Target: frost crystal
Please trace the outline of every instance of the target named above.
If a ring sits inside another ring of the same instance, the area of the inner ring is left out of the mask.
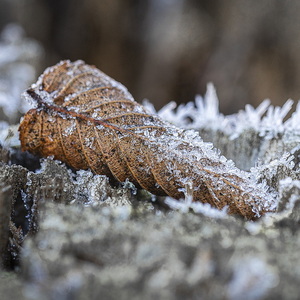
[[[174,199],[170,197],[166,197],[165,202],[169,207],[175,210],[178,210],[184,213],[186,213],[191,210],[195,212],[196,213],[202,214],[208,217],[219,219],[229,218],[228,217],[227,211],[228,207],[225,206],[222,210],[219,210],[206,203],[196,202],[191,202],[189,198],[184,200],[179,201]]]
[[[283,120],[291,110],[293,103],[290,99],[281,107],[275,107],[269,104],[272,102],[268,99],[265,100],[256,108],[250,105],[246,105],[245,110],[242,110],[236,114],[225,116],[219,112],[219,101],[214,86],[210,82],[207,87],[207,91],[204,97],[197,95],[194,102],[189,102],[186,104],[181,104],[176,108],[176,102],[171,102],[159,110],[157,114],[166,120],[180,127],[198,130],[208,128],[215,131],[221,131],[230,136],[231,139],[235,139],[241,135],[245,130],[252,129],[258,132],[260,136],[269,139],[277,136],[287,131],[291,131],[300,130],[299,120],[300,116],[300,105],[298,102],[296,109],[291,118],[286,121]],[[144,103],[149,112],[154,113],[156,112],[152,104],[145,100]]]
[[[291,109],[292,107],[293,101],[289,99],[283,106],[282,108],[270,106],[267,111],[266,115],[261,121],[260,128],[260,135],[262,136],[266,136],[266,138],[272,138],[277,136],[282,133],[287,129],[286,124],[284,124],[284,119]]]
[[[300,127],[299,123],[300,115],[300,102],[298,103],[295,111],[287,121],[286,117],[292,108],[293,101],[289,100],[281,107],[273,107],[269,99],[265,100],[256,108],[250,105],[246,105],[245,109],[233,115],[227,116],[220,114],[218,106],[218,99],[213,84],[208,84],[207,92],[204,97],[197,96],[194,103],[181,104],[176,110],[176,105],[173,101],[157,112],[162,118],[182,128],[196,130],[202,133],[207,134],[216,147],[220,147],[224,155],[235,160],[240,168],[248,170],[252,167],[251,172],[247,173],[239,170],[233,164],[224,157],[220,156],[218,151],[212,151],[212,147],[205,143],[191,130],[184,132],[184,142],[198,144],[202,152],[199,158],[198,153],[189,153],[185,155],[195,162],[205,156],[216,161],[221,161],[224,165],[216,171],[222,174],[236,174],[242,178],[249,177],[251,184],[247,187],[243,187],[246,192],[252,192],[264,195],[261,201],[256,201],[257,207],[253,208],[258,216],[260,209],[265,208],[270,211],[275,211],[278,206],[278,195],[280,187],[280,180],[284,178],[299,179],[299,172],[295,167],[295,163],[299,164],[300,158],[299,150],[300,136]],[[205,210],[205,205],[183,202],[176,203],[167,197],[167,204],[173,208],[185,211],[191,209],[209,215],[210,211]],[[151,113],[155,112],[154,106],[146,102],[146,106]],[[169,144],[170,152],[177,148],[175,144],[171,150],[172,140],[164,144]]]
[[[216,91],[212,83],[207,84],[207,91],[203,99],[200,95],[196,95],[195,102],[189,102],[186,104],[180,104],[177,108],[177,104],[174,102],[169,103],[158,111],[157,114],[163,119],[168,121],[181,127],[197,129],[205,127],[216,126],[216,130],[224,118],[224,117],[219,111],[219,102],[217,96]],[[155,109],[153,105],[147,101],[144,101],[143,104],[150,113],[156,113]],[[191,119],[192,123],[188,120]]]

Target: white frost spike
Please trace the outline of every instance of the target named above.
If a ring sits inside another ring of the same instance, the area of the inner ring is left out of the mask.
[[[204,98],[204,103],[202,102],[204,105],[201,107],[204,113],[206,113],[208,119],[214,120],[218,118],[220,114],[219,111],[219,102],[214,85],[212,83],[208,83],[207,87],[207,91]],[[196,103],[196,107],[200,108],[200,104],[199,97],[197,97],[195,101]]]
[[[189,116],[194,122],[187,127],[191,128],[212,128],[216,130],[224,126],[223,121],[224,123],[224,117],[219,111],[219,101],[216,92],[215,88],[212,83],[208,83],[207,87],[207,91],[204,97],[197,95],[195,99],[195,108],[193,112]]]
[[[259,133],[260,136],[270,139],[285,131],[296,130],[300,130],[300,104],[298,103],[296,111],[288,121],[284,122],[284,119],[290,111],[294,101],[290,99],[281,107],[275,107],[271,105],[269,99],[264,100],[256,109],[250,105],[246,105],[245,109],[236,114],[225,116],[219,112],[219,102],[214,85],[210,82],[207,86],[207,91],[204,97],[197,95],[194,102],[179,105],[177,109],[175,103],[171,102],[162,108],[157,114],[162,118],[176,125],[186,129],[193,129],[197,130],[206,129],[216,131],[220,130],[229,136],[231,140],[238,138],[245,130],[252,129]],[[156,113],[152,104],[145,102],[143,103],[151,113]]]
[[[262,119],[261,124],[261,128],[260,135],[262,136],[266,136],[267,138],[271,138],[278,135],[278,134],[283,132],[285,129],[284,123],[284,119],[291,109],[293,104],[293,100],[290,99],[286,101],[286,102],[282,107],[278,107],[270,106],[265,117]]]
[[[299,123],[300,117],[300,101],[298,101],[295,112],[292,114],[291,118],[290,118],[285,122],[285,126],[286,130],[300,131],[300,121]]]
[[[178,210],[186,214],[189,210],[193,210],[195,213],[199,213],[211,218],[220,219],[224,219],[229,217],[227,213],[227,211],[228,207],[226,205],[222,210],[218,210],[218,209],[211,206],[210,204],[198,202],[188,202],[185,200],[176,200],[170,197],[166,197],[164,201],[168,206],[174,210]]]
[[[180,104],[177,108],[177,104],[173,101],[169,103],[157,112],[152,104],[151,105],[148,101],[144,101],[143,104],[149,112],[153,113],[157,113],[162,119],[166,120],[171,123],[178,125],[184,128],[197,129],[204,127],[208,127],[213,126],[217,129],[220,128],[224,128],[224,117],[219,111],[219,101],[216,92],[215,88],[212,83],[208,83],[207,87],[207,91],[203,99],[200,95],[196,95],[195,102],[189,102],[185,104]],[[189,122],[191,118],[192,122]]]
[[[244,111],[242,110],[237,114],[232,116],[226,117],[232,119],[232,125],[235,127],[231,130],[235,130],[230,132],[230,139],[232,140],[236,138],[242,134],[245,130],[249,129],[253,129],[259,132],[260,128],[262,116],[266,113],[270,105],[270,101],[269,99],[265,99],[257,108],[255,108],[251,105],[247,104]]]
[[[175,110],[177,106],[176,102],[172,101],[171,101],[161,109],[158,113],[161,117],[172,122],[172,119],[175,119],[177,115],[176,114],[174,111]],[[178,120],[173,120],[176,121]]]
[[[189,122],[188,120],[193,114],[195,110],[195,107],[193,102],[189,102],[185,104],[180,104],[177,108],[177,106],[176,102],[172,101],[171,101],[157,112],[158,115],[163,119],[173,124],[178,124],[178,123],[182,124],[183,127],[188,127]],[[155,109],[151,111],[155,113],[156,113]],[[147,108],[147,103],[146,106]]]

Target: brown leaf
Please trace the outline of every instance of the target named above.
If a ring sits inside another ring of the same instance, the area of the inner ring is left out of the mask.
[[[265,190],[255,184],[248,174],[239,170],[223,157],[219,155],[193,131],[185,131],[165,122],[155,115],[148,114],[143,106],[135,102],[126,88],[94,67],[79,61],[74,62],[64,61],[55,66],[47,69],[34,86],[26,92],[26,96],[37,103],[37,108],[28,111],[19,127],[22,149],[44,157],[51,156],[66,163],[75,169],[90,169],[96,174],[104,174],[121,182],[128,179],[137,186],[145,189],[156,195],[168,195],[177,199],[192,196],[193,201],[200,201],[221,209],[226,205],[230,214],[240,214],[249,219],[254,219],[273,209],[273,204]]]

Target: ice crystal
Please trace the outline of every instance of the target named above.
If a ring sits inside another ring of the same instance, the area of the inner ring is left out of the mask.
[[[290,177],[286,177],[285,179],[280,180],[279,185],[279,191],[280,201],[278,207],[278,212],[279,212],[276,216],[278,220],[286,218],[293,219],[298,222],[299,222],[299,215],[300,217],[299,211],[300,189],[300,181],[298,180],[294,180],[294,179]]]
[[[300,131],[300,121],[299,123],[300,117],[300,101],[298,101],[295,112],[292,115],[285,123],[285,129],[288,131],[293,131],[299,133]]]
[[[286,130],[286,127],[284,123],[284,119],[291,109],[292,107],[293,101],[289,99],[282,107],[276,107],[270,106],[268,109],[264,118],[262,118],[260,125],[260,135],[265,137],[266,138],[272,138],[277,136],[282,133]]]
[[[213,85],[209,84],[207,88],[207,92],[204,97],[197,96],[194,103],[181,104],[176,110],[176,105],[173,101],[157,112],[162,118],[182,128],[207,132],[216,137],[224,135],[223,142],[231,143],[231,139],[237,144],[231,148],[240,155],[236,158],[247,160],[251,157],[253,167],[250,173],[244,172],[236,168],[232,162],[221,156],[219,152],[212,149],[212,145],[203,142],[193,130],[187,130],[183,135],[183,140],[198,145],[201,150],[201,157],[196,153],[187,153],[186,158],[190,158],[192,163],[204,157],[208,157],[212,160],[221,161],[224,165],[217,171],[221,174],[236,174],[242,178],[249,177],[250,183],[248,187],[243,187],[247,193],[256,192],[262,196],[263,201],[257,203],[257,216],[260,209],[265,208],[270,211],[275,211],[278,206],[278,194],[280,187],[280,180],[286,178],[299,179],[299,172],[295,166],[300,160],[297,146],[300,141],[299,133],[300,103],[290,118],[286,120],[287,115],[292,110],[293,101],[289,99],[282,107],[274,107],[268,99],[263,101],[257,108],[247,104],[245,108],[234,115],[224,116],[219,112],[217,95]],[[212,212],[206,210],[205,205],[191,203],[187,199],[178,203],[167,197],[167,204],[175,209],[186,211],[191,209],[208,215]],[[151,113],[155,112],[154,106],[146,102],[146,106]],[[177,155],[181,154],[176,152],[176,145],[169,141],[173,148],[169,147]],[[250,144],[247,138],[256,138],[255,144]],[[239,153],[243,150],[240,146],[241,144],[249,153]],[[225,150],[229,146],[223,145]],[[260,158],[263,162],[258,164]],[[170,166],[171,169],[176,167]],[[247,165],[251,166],[251,162]]]
[[[241,110],[236,114],[225,116],[219,112],[219,101],[213,84],[209,83],[207,87],[207,91],[204,97],[197,95],[194,102],[189,102],[185,104],[180,104],[176,109],[176,102],[171,102],[159,110],[157,114],[165,120],[183,128],[200,130],[209,128],[211,130],[224,132],[232,139],[236,139],[246,130],[252,129],[259,133],[260,136],[266,139],[270,139],[275,137],[288,131],[300,131],[299,121],[300,115],[300,104],[298,103],[296,109],[291,118],[285,121],[286,116],[292,109],[293,102],[290,98],[282,107],[274,107],[269,99],[264,100],[256,109],[251,105],[246,105],[245,110]],[[150,113],[156,113],[154,106],[147,101],[143,102]]]
[[[188,198],[180,200],[179,201],[174,199],[170,197],[166,197],[165,202],[169,207],[175,210],[178,210],[184,213],[186,213],[190,211],[191,210],[196,213],[201,214],[205,216],[213,218],[220,219],[228,218],[227,210],[229,208],[225,206],[222,210],[218,210],[218,209],[213,207],[209,204],[207,203],[195,202],[191,202],[191,198]]]
[[[224,120],[224,116],[219,112],[219,102],[217,96],[216,91],[212,83],[207,84],[207,91],[203,99],[200,95],[196,95],[195,102],[189,102],[186,104],[180,104],[177,108],[177,104],[175,102],[171,102],[162,108],[157,112],[159,116],[163,119],[168,121],[181,127],[195,129],[204,128],[202,127],[218,126],[216,130]],[[144,101],[143,104],[150,113],[156,113],[154,106],[148,101]]]
[[[244,131],[251,129],[255,129],[253,130],[258,131],[260,130],[260,123],[262,119],[262,117],[266,112],[267,111],[269,106],[270,106],[270,99],[265,99],[256,109],[251,105],[247,104],[244,110],[239,111],[236,115],[231,116],[227,117],[230,118],[232,122],[230,122],[232,127],[229,131],[230,137],[232,140],[236,138],[241,135]]]

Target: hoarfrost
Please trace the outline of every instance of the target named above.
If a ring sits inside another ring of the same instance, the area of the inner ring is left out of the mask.
[[[299,123],[300,117],[300,101],[298,101],[295,112],[292,115],[285,123],[285,126],[286,130],[290,131],[294,131],[299,133],[300,129],[300,121]]]
[[[269,139],[273,138],[287,131],[291,131],[300,130],[299,120],[300,116],[300,104],[298,103],[296,109],[291,118],[285,121],[287,114],[291,111],[293,104],[293,100],[289,99],[282,107],[274,107],[269,99],[265,100],[256,108],[248,104],[245,109],[240,111],[236,114],[225,116],[219,112],[219,102],[214,85],[210,82],[207,86],[207,91],[204,97],[197,95],[194,102],[189,102],[186,104],[180,104],[176,109],[176,102],[171,102],[159,110],[157,113],[161,118],[183,128],[198,130],[208,128],[214,131],[220,131],[230,136],[230,139],[235,139],[241,135],[245,130],[252,129],[258,132],[260,136]],[[148,101],[144,101],[145,106],[149,112],[156,113],[155,108]]]
[[[75,130],[76,132],[76,123],[73,119],[71,123],[70,121],[70,125],[64,129],[63,135],[67,137],[71,135],[71,133],[72,135]]]
[[[121,188],[115,190],[110,186],[108,177],[104,175],[94,175],[91,171],[87,170],[81,170],[76,172],[75,180],[73,181],[74,185],[74,196],[77,195],[74,201],[84,202],[86,206],[97,206],[101,204],[106,203],[112,207],[116,207],[131,206],[130,200],[131,196],[135,193],[135,187],[130,183],[126,184]],[[78,198],[78,195],[81,195],[81,199]]]
[[[161,149],[162,155],[158,155],[157,162],[164,161],[168,176],[173,177],[185,187],[182,191],[186,196],[184,210],[189,208],[201,212],[207,210],[205,205],[192,204],[192,194],[188,190],[200,188],[188,186],[196,180],[178,166],[184,161],[191,170],[197,170],[194,177],[199,175],[205,183],[206,179],[212,180],[213,189],[218,190],[226,183],[216,178],[205,177],[213,171],[229,179],[235,183],[233,174],[245,179],[247,183],[238,183],[243,192],[241,196],[247,193],[258,195],[258,202],[254,212],[258,216],[260,211],[266,208],[274,210],[277,206],[278,180],[275,184],[275,179],[281,169],[285,166],[287,171],[281,174],[288,176],[292,173],[294,159],[285,157],[277,162],[279,156],[264,163],[273,164],[254,168],[250,174],[235,167],[234,162],[223,157],[220,151],[215,149],[211,143],[204,142],[199,135],[199,131],[205,130],[226,135],[229,141],[235,141],[247,131],[251,129],[263,140],[275,140],[281,135],[292,132],[291,126],[298,126],[296,120],[299,114],[300,108],[298,103],[296,111],[288,121],[283,121],[294,103],[289,99],[282,108],[271,106],[269,100],[265,100],[257,108],[247,105],[245,110],[230,116],[225,116],[220,113],[218,98],[214,86],[209,82],[204,98],[197,96],[194,103],[181,104],[175,111],[176,105],[173,101],[158,112],[162,119],[157,121],[164,125],[164,119],[184,129],[180,130],[174,126],[167,124],[165,134],[161,135],[159,141],[156,140],[156,133],[142,129],[141,133],[149,139],[146,143],[151,147],[151,143],[155,142],[155,148]],[[45,103],[51,103],[57,91],[50,94],[40,88],[42,77],[40,77],[37,83],[32,86],[40,96]],[[94,75],[101,76],[102,83],[105,87],[105,82],[126,92],[128,90],[97,69],[91,71],[88,66],[90,72]],[[73,69],[69,76],[75,76],[87,66],[81,61],[74,62],[79,67]],[[75,130],[76,125],[74,121],[62,134],[68,136]],[[84,140],[86,146],[93,147],[94,140],[87,136]],[[92,187],[89,188],[91,203],[96,197],[96,192]],[[154,107],[149,103],[144,103],[149,112],[155,112]],[[195,163],[201,164],[203,160],[205,170],[194,168]],[[64,100],[68,101],[76,96],[79,92],[67,96]],[[139,135],[139,129],[128,127],[124,129],[134,130]],[[189,146],[188,151],[181,147],[184,143]],[[72,106],[72,110],[79,111],[80,107]],[[103,125],[96,125],[99,130],[103,129]],[[46,72],[51,72],[54,67],[49,67]],[[91,85],[98,79],[91,78]],[[206,160],[212,162],[206,166]],[[89,88],[89,83],[82,89]],[[149,120],[145,118],[145,126]],[[172,207],[177,206],[170,202]],[[263,149],[260,144],[258,149]],[[86,181],[87,186],[91,185]],[[104,129],[103,134],[107,134]],[[273,171],[267,173],[269,169]],[[92,116],[96,118],[97,114]]]
[[[234,116],[231,116],[231,119],[232,127],[235,127],[234,132],[233,132],[229,130],[230,138],[232,140],[236,139],[238,137],[245,131],[251,129],[255,129],[253,130],[259,131],[260,127],[260,121],[270,105],[270,100],[266,99],[255,109],[254,107],[248,104],[245,106],[245,110],[242,110]]]
[[[201,214],[205,216],[218,219],[222,219],[227,218],[229,217],[227,213],[227,211],[228,207],[226,205],[222,210],[218,210],[218,209],[213,207],[209,204],[207,203],[195,202],[191,202],[191,198],[188,198],[180,200],[176,200],[170,197],[166,197],[165,202],[170,208],[186,213],[190,211],[191,210],[195,213]]]
[[[193,129],[197,129],[205,127],[216,126],[216,130],[224,120],[224,116],[219,112],[219,102],[217,96],[216,91],[212,83],[207,84],[207,91],[203,99],[200,95],[196,95],[195,102],[189,102],[186,104],[180,104],[177,108],[177,104],[174,102],[169,103],[158,111],[157,114],[163,119],[168,121],[171,123],[181,127]],[[149,101],[145,100],[143,104],[150,113],[156,113],[156,111],[154,107]]]
[[[293,101],[289,99],[282,107],[276,107],[270,106],[267,111],[265,117],[261,119],[260,130],[260,135],[265,137],[266,138],[272,138],[278,136],[278,134],[282,134],[287,128],[285,124],[284,123],[284,119],[291,109],[293,104]]]
[[[228,287],[228,293],[229,299],[234,300],[243,299],[247,300],[251,300],[262,299],[264,295],[266,295],[269,290],[278,284],[279,279],[277,274],[276,269],[267,264],[263,258],[249,256],[242,259],[243,263],[242,265],[240,264],[236,265],[233,270],[234,272],[233,277]]]
[[[272,196],[276,198],[276,194],[279,192],[280,186],[280,180],[284,179],[289,177],[295,180],[299,176],[297,170],[295,170],[294,156],[289,153],[285,153],[280,157],[271,161],[270,163],[257,165],[256,167],[252,168],[250,173],[254,180],[258,182],[264,183],[264,185],[269,187],[273,191]]]
[[[255,251],[237,243],[246,240],[246,235],[233,217],[228,216],[225,207],[220,211],[207,204],[192,202],[192,190],[200,187],[191,186],[193,179],[188,176],[181,179],[185,198],[179,201],[169,197],[165,198],[165,203],[174,209],[185,213],[191,211],[209,218],[200,217],[200,223],[193,223],[193,213],[183,217],[175,213],[163,215],[155,225],[149,226],[149,218],[140,217],[134,220],[133,227],[128,227],[133,208],[131,198],[137,191],[128,180],[120,187],[112,189],[106,176],[93,175],[91,171],[78,171],[75,175],[62,164],[50,159],[43,160],[41,169],[34,173],[28,172],[26,187],[33,190],[36,184],[41,184],[41,189],[49,189],[54,199],[72,204],[62,208],[56,203],[52,210],[48,210],[43,226],[57,231],[64,231],[62,243],[70,243],[70,249],[79,249],[73,246],[82,241],[99,250],[98,257],[111,252],[94,247],[93,243],[106,234],[110,239],[101,241],[101,245],[113,245],[113,253],[118,249],[124,249],[117,243],[129,233],[125,246],[129,249],[125,262],[133,262],[132,258],[128,259],[129,255],[135,252],[132,232],[138,231],[137,237],[141,237],[146,249],[152,248],[158,263],[153,265],[171,267],[178,262],[174,274],[178,274],[182,270],[181,284],[186,279],[189,284],[197,286],[200,278],[207,276],[208,283],[204,282],[205,287],[214,281],[210,277],[219,278],[219,270],[223,271],[226,279],[225,292],[229,299],[245,299],[254,300],[268,297],[268,292],[286,279],[279,275],[283,265],[279,256],[272,266],[274,256],[286,245],[297,239],[297,235],[282,234],[281,239],[273,240],[269,238],[280,234],[283,226],[276,224],[283,220],[299,224],[300,218],[299,131],[300,103],[290,119],[284,121],[293,103],[289,100],[282,108],[270,106],[270,101],[266,100],[256,108],[247,105],[245,110],[231,116],[224,116],[219,113],[217,95],[211,83],[204,98],[197,96],[194,103],[179,106],[176,112],[174,103],[169,104],[159,112],[162,117],[189,130],[175,131],[170,126],[161,142],[161,149],[170,153],[166,166],[169,172],[179,176],[179,172],[173,158],[185,159],[192,165],[204,158],[209,157],[211,161],[218,161],[224,165],[216,170],[222,174],[235,174],[250,179],[250,185],[244,188],[246,192],[257,192],[263,196],[265,203],[258,203],[258,212],[263,205],[275,210],[278,206],[278,212],[267,214],[257,222],[244,222],[244,227],[250,236]],[[252,161],[248,165],[256,164],[249,173],[236,168],[232,160],[228,160],[213,148],[213,144],[203,142],[198,133],[203,128],[203,132],[211,132],[218,138],[217,131],[226,136],[221,142],[231,151],[230,147],[241,138],[250,141],[240,148],[241,143],[237,143],[237,150],[240,154],[239,161]],[[161,269],[147,277],[149,267],[141,276],[133,275],[132,281],[145,277],[150,283],[151,289],[158,287],[165,291],[172,278],[168,269]],[[182,261],[191,246],[195,236],[199,238],[194,245],[202,251],[208,244],[218,256],[209,260],[210,252],[204,252],[190,270]],[[0,123],[0,143],[8,147],[18,147],[16,127],[10,127],[5,123]],[[67,290],[79,287],[82,277],[72,270],[58,289]],[[26,254],[31,257],[30,266],[34,265],[36,269],[29,272],[41,275],[46,281],[39,281],[44,288],[48,285],[41,267],[41,261],[30,252]],[[183,238],[183,243],[189,248],[182,248],[182,255],[175,256],[173,249],[176,232]],[[154,249],[160,248],[166,240],[167,259],[161,264]],[[181,141],[195,145],[196,151],[184,152],[179,149]],[[113,274],[110,266],[105,270],[103,279],[107,280],[107,275],[115,274],[124,269],[122,264],[116,267]],[[94,219],[87,213],[88,209],[83,212],[79,203],[91,207],[90,212],[100,213]],[[229,232],[234,223],[234,238],[226,240],[224,226]],[[47,235],[47,241],[39,244],[42,256],[49,242],[48,238],[55,235]],[[156,133],[148,130],[149,145],[156,140]],[[120,286],[120,282],[128,282],[121,276],[111,276],[118,283],[114,287]],[[182,220],[189,224],[186,234],[182,234]],[[69,267],[70,255],[64,245],[64,253],[60,253],[60,258],[67,254]],[[148,244],[143,241],[152,235],[158,238]],[[294,264],[293,257],[290,252],[283,257],[288,257],[287,261]],[[80,265],[88,263],[87,271],[91,268],[91,261],[80,260]],[[115,228],[124,230],[122,234],[118,233],[112,238]],[[70,135],[75,128],[73,123],[66,131]],[[84,213],[87,217],[86,222],[77,221]],[[274,245],[283,243],[277,248],[267,247],[269,241]],[[71,218],[77,219],[72,226],[66,226]],[[85,144],[92,146],[93,139],[86,139]],[[48,94],[41,94],[46,102],[50,100]],[[172,233],[168,241],[164,235],[167,231]],[[71,227],[73,231],[66,240],[66,233]],[[256,154],[263,150],[267,153],[264,157]],[[146,104],[149,111],[155,111],[151,104]],[[87,234],[81,228],[89,222],[91,227],[85,227]],[[59,213],[53,217],[53,211],[59,207]],[[170,290],[174,291],[178,285],[177,281]],[[97,125],[98,130],[104,130],[103,125]],[[197,229],[192,232],[193,237],[189,236],[192,227]],[[149,255],[146,250],[145,260],[149,261]],[[27,196],[21,191],[25,203]],[[218,274],[214,276],[214,263]],[[56,284],[58,277],[52,275]],[[157,277],[162,278],[164,282],[160,283]],[[116,217],[118,221],[109,222]],[[53,256],[49,264],[53,265]],[[81,213],[76,213],[76,206]],[[29,277],[29,282],[36,280]],[[88,249],[83,243],[84,251]],[[195,271],[196,277],[190,275]],[[44,234],[42,227],[40,236]],[[219,235],[223,239],[219,243]],[[220,264],[224,257],[224,265]],[[52,201],[46,201],[48,206]],[[263,256],[264,250],[268,256]],[[163,155],[158,158],[164,160]],[[66,210],[66,217],[62,216]],[[170,224],[170,215],[173,219]],[[91,232],[96,234],[90,237]],[[219,184],[216,179],[215,186]],[[208,218],[219,219],[215,221]],[[288,264],[285,269],[290,269]],[[101,204],[101,210],[97,210]]]
[[[296,105],[296,109],[290,118],[286,120],[287,115],[292,110],[293,101],[289,99],[282,107],[273,107],[269,99],[265,100],[256,108],[250,105],[246,105],[245,109],[233,115],[225,116],[219,113],[217,94],[212,84],[208,84],[206,93],[204,97],[197,96],[194,103],[180,104],[177,109],[173,101],[157,112],[160,117],[184,129],[194,129],[185,131],[180,138],[187,143],[191,143],[199,147],[201,154],[192,152],[186,153],[185,159],[193,161],[200,161],[204,157],[209,157],[210,160],[221,161],[224,165],[216,171],[222,174],[236,174],[243,178],[249,178],[250,182],[249,187],[244,187],[246,192],[253,192],[263,195],[261,203],[257,203],[258,211],[263,207],[275,211],[280,203],[279,193],[281,180],[287,178],[294,180],[299,179],[299,166],[300,161],[299,148],[300,138],[299,134],[300,102]],[[204,143],[201,138],[197,135],[196,130],[205,136],[211,137],[215,147],[221,146],[222,154],[231,157],[246,170],[252,169],[250,173],[244,172],[236,168],[233,162],[220,155],[220,151],[213,149],[212,144]],[[188,201],[176,203],[167,197],[167,202],[172,208],[184,211],[191,209],[200,211],[204,209],[202,204],[192,207]],[[172,141],[168,141],[163,144],[175,155],[179,156],[183,154],[176,150],[176,144]],[[155,108],[148,102],[144,102],[146,107],[150,113],[155,113]],[[208,170],[210,166],[205,166]]]
[[[290,177],[281,180],[279,184],[279,191],[280,201],[278,207],[279,214],[279,218],[282,218],[287,217],[294,220],[299,222],[300,218],[300,211],[299,207],[300,201],[300,182],[299,180],[295,180]]]

